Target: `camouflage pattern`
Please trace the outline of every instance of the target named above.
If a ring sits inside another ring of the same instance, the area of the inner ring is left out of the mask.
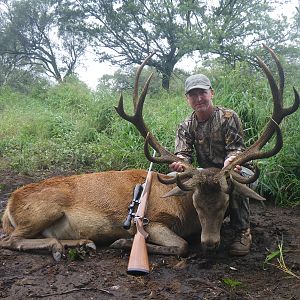
[[[198,165],[203,168],[214,167],[222,168],[224,163],[225,159],[232,155],[242,152],[245,148],[243,137],[243,132],[240,120],[236,113],[232,110],[219,107],[214,107],[214,111],[211,117],[206,122],[198,122],[196,116],[195,112],[182,123],[179,126],[176,137],[175,146],[175,154],[180,154],[184,156],[191,163],[195,152]]]
[[[239,153],[245,150],[242,125],[238,116],[233,110],[227,109],[220,107],[214,107],[214,111],[212,115],[206,122],[198,122],[194,111],[178,128],[175,143],[175,153],[184,156],[187,161],[191,163],[195,154],[199,167],[204,168],[213,167],[222,168],[226,159],[231,156]],[[250,227],[250,216],[249,199],[233,193],[230,198],[229,211],[230,219],[232,227],[237,231],[239,231]],[[247,171],[246,177],[252,173],[252,164],[246,164],[247,168],[242,168]]]

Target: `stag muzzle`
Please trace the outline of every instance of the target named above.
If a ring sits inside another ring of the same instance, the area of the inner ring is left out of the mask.
[[[210,253],[215,251],[219,248],[220,244],[220,235],[218,236],[214,236],[207,238],[206,238],[201,235],[201,245],[204,252],[205,253]]]

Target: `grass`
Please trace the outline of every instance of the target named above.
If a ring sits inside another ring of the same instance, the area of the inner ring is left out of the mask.
[[[237,287],[239,287],[243,286],[242,282],[229,278],[223,278],[223,280],[222,280],[224,284],[228,287],[229,287],[229,299],[232,299],[234,294]]]
[[[143,139],[133,126],[118,116],[113,107],[117,105],[120,95],[104,89],[92,93],[84,84],[72,78],[62,84],[37,90],[32,88],[34,92],[27,94],[19,93],[4,87],[0,88],[0,169],[13,169],[23,173],[33,174],[41,170],[50,170],[61,171],[74,170],[78,172],[128,169],[133,168],[148,168],[149,164],[143,153]],[[246,142],[249,147],[258,137],[272,112],[271,94],[267,82],[260,73],[254,75],[242,65],[234,71],[218,70],[214,76],[215,104],[231,108],[237,111],[243,122]],[[274,157],[258,161],[261,171],[259,193],[273,199],[280,205],[298,205],[300,201],[300,169],[299,112],[285,119],[282,126],[284,146],[280,153]],[[177,85],[181,87],[169,93],[158,91],[148,92],[143,113],[145,120],[162,145],[173,152],[174,147],[174,138],[177,127],[191,112],[184,98],[182,85]],[[125,110],[132,113],[132,91],[124,91]],[[291,104],[293,97],[291,88],[287,86],[286,102]],[[154,165],[155,170],[167,172],[169,167]]]
[[[269,265],[270,265],[280,270],[289,276],[289,277],[294,278],[300,280],[300,275],[297,274],[290,269],[286,264],[284,255],[290,251],[284,249],[283,244],[283,240],[279,241],[277,245],[278,249],[269,253],[266,258],[264,262],[264,269],[266,264]],[[275,263],[274,264],[273,260],[276,259]]]

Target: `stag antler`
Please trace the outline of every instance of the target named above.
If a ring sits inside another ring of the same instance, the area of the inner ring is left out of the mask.
[[[160,144],[153,134],[150,131],[145,123],[142,115],[144,102],[147,94],[148,89],[153,73],[149,76],[144,86],[140,98],[138,95],[139,79],[143,68],[150,59],[154,54],[154,52],[147,57],[138,69],[136,75],[133,96],[134,112],[135,113],[131,116],[125,113],[124,108],[123,100],[123,96],[121,93],[120,99],[118,105],[115,109],[120,116],[134,125],[145,139],[144,151],[147,158],[155,163],[171,163],[177,161],[181,161],[184,165],[185,170],[195,169],[192,165],[185,162],[182,159],[170,152],[162,146]],[[153,158],[149,152],[148,144],[158,152],[159,156]]]
[[[232,171],[236,165],[242,165],[252,160],[271,157],[278,153],[283,146],[281,130],[280,131],[279,125],[285,117],[295,112],[299,108],[300,100],[299,95],[295,88],[293,87],[295,98],[293,105],[287,108],[283,108],[284,73],[282,66],[273,50],[263,44],[263,46],[272,56],[276,64],[279,76],[279,88],[270,70],[262,60],[257,56],[258,63],[263,70],[269,82],[273,98],[273,113],[262,134],[256,142],[233,160],[228,166],[226,166],[218,176],[222,176],[227,173],[239,182],[246,183],[254,182],[256,180],[257,176],[247,180],[247,182],[237,173]],[[273,148],[268,151],[260,151],[273,136],[276,132],[276,142]]]

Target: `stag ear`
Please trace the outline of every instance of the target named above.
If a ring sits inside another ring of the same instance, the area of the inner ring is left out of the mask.
[[[232,178],[231,180],[234,186],[234,190],[238,193],[246,197],[248,197],[257,200],[266,200],[266,199],[258,194],[246,185],[238,182]]]
[[[188,193],[187,191],[184,191],[180,189],[180,188],[176,186],[176,187],[169,191],[169,192],[162,196],[160,197],[164,198],[172,196],[182,196]]]

